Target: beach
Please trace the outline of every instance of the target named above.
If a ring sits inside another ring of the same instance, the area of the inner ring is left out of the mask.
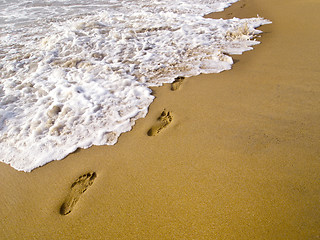
[[[262,44],[254,46],[254,50],[233,56],[234,64],[231,70],[216,74],[201,75],[184,79],[179,89],[172,92],[170,84],[152,89],[155,98],[146,117],[138,120],[132,130],[121,135],[117,144],[110,146],[97,146],[78,150],[60,161],[54,161],[29,173],[20,172],[3,163],[0,164],[0,219],[0,239],[320,239],[320,111],[319,33],[318,28],[320,3],[315,0],[300,1],[296,0],[270,1],[256,0],[241,0],[223,12],[208,15],[215,18],[254,17],[258,14],[273,22],[260,28],[264,33],[258,39]],[[164,109],[170,116],[169,124],[154,136],[149,136],[148,131],[157,121]],[[61,214],[61,206],[73,196],[78,200],[68,215]],[[88,173],[93,182],[84,182],[78,177]],[[79,186],[79,190],[75,190],[74,186]]]

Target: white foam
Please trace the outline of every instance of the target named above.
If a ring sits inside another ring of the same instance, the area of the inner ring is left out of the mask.
[[[253,35],[260,32],[254,28],[270,22],[261,18],[221,20],[207,19],[200,16],[206,13],[221,10],[236,0],[186,0],[176,3],[170,0],[110,1],[94,1],[97,7],[90,8],[86,14],[78,14],[71,9],[87,9],[86,0],[80,6],[71,1],[47,1],[46,6],[37,19],[30,18],[25,24],[21,19],[7,21],[2,26],[4,33],[0,35],[0,153],[0,161],[9,164],[17,170],[30,171],[51,161],[61,159],[78,148],[85,148],[95,145],[115,144],[120,134],[130,130],[137,119],[145,116],[153,99],[149,87],[171,82],[178,76],[191,76],[203,73],[216,73],[230,69],[233,62],[229,54],[240,54],[259,42],[252,40]],[[45,6],[41,1],[20,2],[25,12],[39,10],[36,5]],[[8,1],[4,12],[10,13],[11,9],[17,8],[17,4]],[[51,17],[50,21],[41,21],[47,16]],[[17,28],[17,24],[24,24],[23,29]]]

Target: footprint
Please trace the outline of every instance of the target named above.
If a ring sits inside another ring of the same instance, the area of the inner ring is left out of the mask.
[[[182,83],[185,78],[185,77],[180,76],[174,79],[176,80],[171,84],[171,90],[174,91],[178,90],[180,87]]]
[[[90,172],[88,173],[83,175],[78,178],[71,186],[71,191],[62,205],[60,209],[60,214],[65,215],[69,214],[73,209],[75,205],[78,201],[80,197],[88,188],[88,187],[92,185],[94,180],[97,176],[95,172]]]
[[[151,128],[148,132],[147,134],[150,136],[154,136],[158,134],[161,130],[168,126],[172,121],[173,118],[170,111],[168,111],[164,110],[161,114],[157,121]]]

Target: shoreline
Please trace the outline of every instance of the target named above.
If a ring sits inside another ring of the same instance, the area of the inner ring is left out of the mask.
[[[18,172],[6,164],[0,164],[1,198],[0,215],[3,220],[0,229],[0,239],[73,239],[77,238],[88,239],[320,239],[319,225],[320,207],[318,195],[320,188],[319,139],[320,127],[318,123],[320,98],[319,73],[317,63],[320,54],[313,47],[320,35],[310,23],[319,20],[317,13],[320,3],[311,0],[308,5],[295,1],[286,0],[282,2],[257,0],[241,0],[222,12],[208,15],[218,18],[261,16],[272,21],[271,25],[262,26],[261,44],[254,46],[254,50],[232,56],[235,63],[232,69],[218,74],[202,75],[185,79],[177,91],[171,91],[170,83],[153,90],[156,98],[149,108],[147,117],[137,121],[131,132],[122,134],[117,144],[112,146],[98,146],[78,150],[61,161],[54,161],[29,173]],[[72,212],[65,217],[59,213],[61,205],[70,192],[70,187],[77,178],[88,172],[96,172],[96,180],[83,195]],[[173,122],[156,136],[148,136],[148,132],[164,109],[172,113]]]
[[[222,0],[227,2],[216,4],[200,2],[187,8],[167,1],[168,9],[178,7],[170,15],[146,13],[152,11],[153,5],[145,5],[145,12],[137,15],[119,8],[122,20],[118,19],[117,11],[110,15],[107,11],[75,19],[61,23],[61,33],[56,23],[33,39],[40,39],[40,50],[21,47],[21,51],[26,53],[25,64],[19,65],[21,58],[9,57],[16,37],[11,38],[12,44],[10,42],[4,46],[5,56],[0,64],[4,66],[5,79],[3,84],[4,98],[3,104],[5,129],[3,128],[0,149],[2,153],[0,161],[9,164],[19,171],[28,172],[53,160],[61,160],[78,148],[86,149],[94,145],[115,145],[120,134],[131,130],[135,120],[146,116],[148,108],[154,98],[150,87],[160,86],[164,83],[171,83],[178,76],[194,76],[203,73],[216,73],[231,69],[233,62],[229,55],[238,54],[250,50],[258,43],[252,36],[262,32],[254,28],[271,22],[262,18],[238,19],[210,19],[200,16],[212,6],[211,10],[220,11],[237,0]],[[20,97],[14,102],[7,101],[7,95],[13,88],[18,95],[21,89],[18,82],[26,82],[29,91],[21,91]],[[48,69],[37,68],[35,77],[33,74],[33,61],[29,57],[29,52],[41,59],[36,66],[46,65]],[[10,67],[16,64],[25,70],[14,71],[10,77]],[[82,57],[71,57],[73,51],[81,53]],[[26,45],[33,45],[21,35],[21,41],[26,41]],[[23,32],[33,31],[27,25]],[[80,40],[84,35],[91,35],[84,41]],[[28,109],[24,115],[18,109]],[[97,25],[90,23],[95,21],[102,21]],[[55,36],[47,38],[45,32]],[[108,22],[117,19],[110,27]],[[12,83],[11,78],[21,79]],[[14,118],[10,117],[6,114],[12,112]],[[151,27],[154,25],[164,25],[164,27]],[[102,46],[97,43],[104,38]],[[44,28],[35,23],[35,28]],[[65,45],[70,47],[70,51],[66,51]],[[81,29],[87,33],[78,34]],[[43,79],[48,79],[44,86]],[[30,112],[35,112],[36,119]],[[167,7],[163,5],[165,14]],[[72,28],[78,24],[80,28]],[[70,38],[62,37],[70,34]],[[155,3],[156,8],[161,7]],[[116,33],[122,29],[121,34]],[[95,34],[96,29],[99,33]]]

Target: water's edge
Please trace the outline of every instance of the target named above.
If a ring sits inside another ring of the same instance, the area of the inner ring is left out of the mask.
[[[53,160],[60,160],[79,148],[87,148],[93,145],[114,145],[120,134],[131,130],[136,120],[146,116],[148,109],[154,98],[149,87],[160,86],[164,83],[172,83],[177,76],[189,77],[205,73],[216,73],[231,69],[234,60],[228,55],[239,54],[252,49],[258,42],[253,39],[254,35],[262,32],[254,28],[270,22],[261,18],[239,19],[235,18],[230,20],[204,18],[188,12],[188,4],[183,8],[186,12],[174,12],[178,7],[168,3],[168,9],[161,11],[152,5],[148,8],[130,12],[125,5],[126,14],[122,12],[121,8],[72,18],[62,22],[51,22],[44,29],[28,28],[20,32],[15,29],[9,29],[7,34],[1,36],[2,51],[0,55],[0,77],[3,81],[0,88],[0,123],[1,141],[0,150],[2,154],[0,161],[9,164],[17,170],[28,172]],[[219,0],[215,10],[219,11],[233,1],[226,1],[222,5]]]

